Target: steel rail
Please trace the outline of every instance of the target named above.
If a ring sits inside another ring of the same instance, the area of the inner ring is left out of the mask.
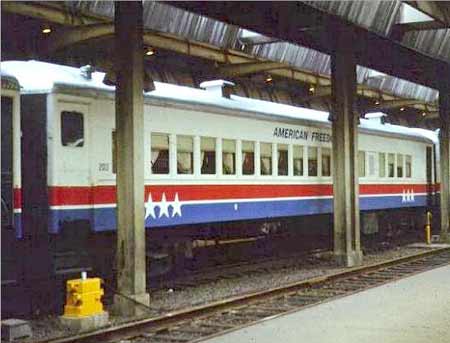
[[[330,291],[328,295],[303,295],[295,299],[299,305],[290,305],[291,310],[297,310],[301,307],[315,304],[320,302],[351,294],[427,270],[450,263],[450,258],[443,263],[432,264],[430,268],[426,268],[427,257],[436,257],[450,253],[450,247],[445,247],[360,267],[357,267],[323,276],[292,283],[282,286],[238,296],[191,308],[167,313],[161,316],[132,321],[115,326],[73,336],[44,340],[38,343],[106,342],[111,340],[130,339],[142,336],[151,337],[151,333],[164,332],[181,323],[203,318],[232,309],[237,309],[233,313],[238,313],[239,309],[246,305],[283,296],[288,296],[302,290],[309,289],[342,280],[342,285],[337,284],[336,288],[323,288]],[[244,325],[226,323],[204,324],[215,326],[214,335],[206,335],[210,337],[228,331],[233,331],[249,324],[248,320]],[[254,312],[242,314],[243,318],[253,316],[249,323],[257,322],[262,319],[267,319],[267,315],[257,314],[271,306],[265,302],[259,311],[256,306]],[[394,268],[417,260],[410,271],[400,268],[396,275]],[[373,281],[366,286],[361,280],[352,281],[352,277],[362,276]],[[202,336],[198,339],[180,339],[180,341],[197,341],[207,338]],[[282,310],[274,315],[282,315],[291,311],[290,310]],[[369,273],[383,270],[380,277]],[[151,341],[164,341],[164,336],[155,339]],[[188,332],[193,329],[188,327],[182,332]],[[392,276],[383,277],[384,273],[392,274]],[[177,340],[169,337],[168,341]],[[199,332],[205,328],[199,327]],[[335,294],[336,289],[341,291]]]

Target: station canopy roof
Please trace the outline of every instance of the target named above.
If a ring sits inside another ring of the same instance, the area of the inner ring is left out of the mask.
[[[322,75],[330,75],[330,56],[309,48],[263,36],[253,32],[163,3],[151,1],[144,1],[144,28],[169,33],[189,39],[214,45],[221,48],[242,51],[257,57],[286,64]],[[395,1],[306,1],[307,4],[340,16],[358,25],[380,34],[388,36],[394,31],[405,30],[400,43],[450,63],[450,8],[436,2],[430,2],[441,9],[441,15],[436,19],[399,0]],[[433,89],[375,71],[358,65],[357,74],[357,82],[371,88],[386,91],[397,96],[432,102],[437,100],[438,92]],[[113,18],[114,12],[114,3],[107,1],[70,1],[65,3],[72,9]],[[419,26],[425,22],[432,28],[424,30]],[[433,24],[429,25],[430,20]]]
[[[330,56],[313,49],[259,34],[240,27],[186,10],[176,3],[160,2],[143,0],[144,8],[143,19],[145,32],[169,34],[191,42],[198,42],[213,46],[226,54],[231,53],[254,57],[256,62],[268,64],[267,68],[256,68],[259,72],[292,71],[292,76],[296,71],[304,72],[311,76],[305,79],[328,80],[324,82],[317,82],[316,86],[320,85],[330,87]],[[338,16],[355,25],[397,42],[402,45],[450,65],[450,3],[430,1],[409,2],[397,0],[393,1],[304,1],[300,3],[333,15]],[[436,114],[437,108],[438,91],[434,89],[362,66],[358,65],[357,70],[358,90],[387,94],[396,98],[388,97],[384,100],[409,100],[412,106],[418,109]],[[98,23],[103,23],[114,18],[114,3],[110,1],[67,1],[55,3],[40,1],[33,4],[58,8],[71,15],[78,16],[88,15],[94,18],[101,18]],[[305,23],[304,30],[313,33],[318,29]],[[9,8],[5,2],[1,7]],[[231,65],[244,63],[228,63]]]

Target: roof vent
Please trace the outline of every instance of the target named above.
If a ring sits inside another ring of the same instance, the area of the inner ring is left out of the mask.
[[[387,116],[387,114],[381,112],[378,112],[374,113],[368,113],[363,117],[371,122],[381,124],[385,124]]]
[[[94,67],[90,65],[86,65],[81,67],[79,67],[81,76],[87,80],[91,80],[92,78],[92,74],[94,71]]]
[[[213,80],[211,81],[207,81],[200,83],[200,87],[205,89],[205,90],[214,94],[219,97],[222,97],[230,99],[230,97],[232,90],[235,85],[233,82],[222,80]]]

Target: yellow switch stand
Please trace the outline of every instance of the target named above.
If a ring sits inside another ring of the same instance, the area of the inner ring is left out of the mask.
[[[73,317],[88,316],[99,314],[103,312],[103,306],[101,299],[104,294],[103,290],[101,287],[101,278],[88,278],[86,279],[82,279],[68,280],[66,286],[66,304],[64,308],[64,315]]]
[[[104,292],[101,286],[101,278],[86,278],[85,273],[81,279],[68,280],[66,284],[66,303],[64,307],[64,315],[60,317],[61,322],[65,325],[76,331],[86,331],[99,328],[107,324],[109,316],[108,312],[104,311],[102,302],[101,300],[104,294]]]

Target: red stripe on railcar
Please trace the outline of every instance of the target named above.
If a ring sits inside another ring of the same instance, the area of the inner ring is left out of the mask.
[[[159,201],[164,193],[168,201],[173,200],[177,192],[181,201],[198,200],[210,200],[233,199],[293,197],[326,196],[332,196],[332,185],[319,185],[315,184],[301,185],[250,185],[245,185],[147,185],[145,191],[145,200],[150,192],[154,201]],[[51,206],[66,205],[105,204],[115,203],[116,199],[115,186],[73,187],[67,187],[59,186],[57,187],[49,187],[49,200]],[[426,184],[362,184],[360,187],[360,195],[381,194],[399,194],[406,190],[413,191],[416,193],[426,193]]]
[[[13,191],[13,195],[14,209],[18,209],[22,207],[22,193],[21,188],[14,188]]]

